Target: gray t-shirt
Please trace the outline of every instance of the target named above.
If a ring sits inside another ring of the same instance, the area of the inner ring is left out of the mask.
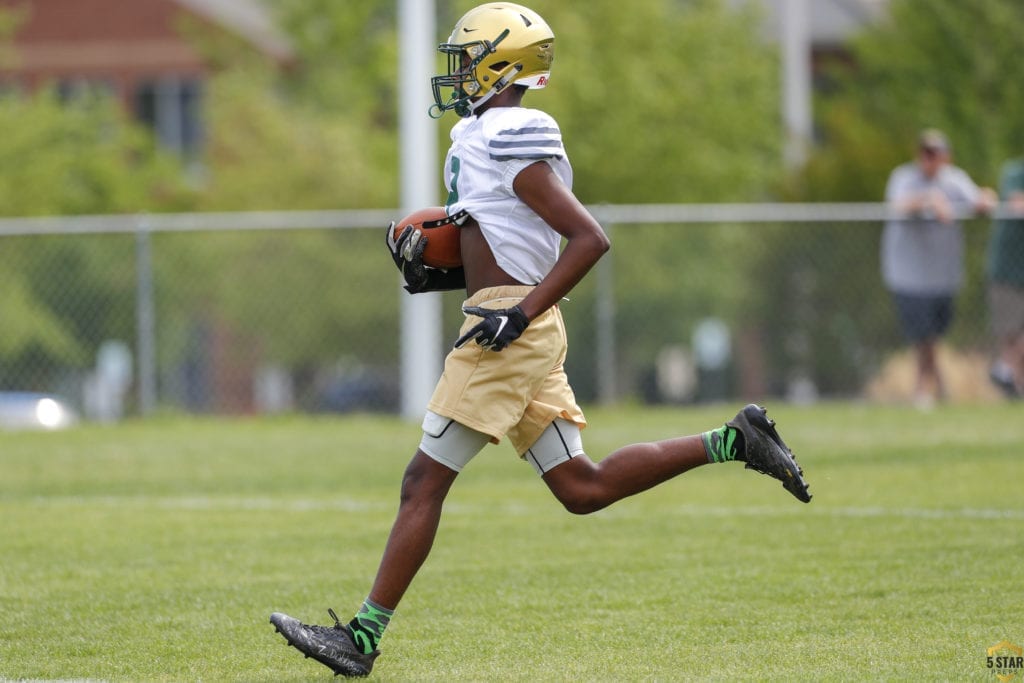
[[[926,216],[917,216],[906,219],[887,221],[881,240],[881,266],[883,281],[890,291],[904,294],[927,295],[946,295],[955,293],[962,285],[964,244],[962,228],[958,221],[946,224]],[[886,202],[896,203],[913,195],[931,190],[942,192],[957,211],[973,207],[979,196],[979,188],[962,169],[948,164],[942,167],[933,179],[926,178],[916,163],[911,162],[897,167],[890,175],[886,189]]]

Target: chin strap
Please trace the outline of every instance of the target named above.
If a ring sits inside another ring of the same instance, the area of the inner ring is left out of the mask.
[[[509,85],[510,85],[519,74],[523,68],[523,64],[516,64],[513,71],[500,78],[486,94],[475,100],[469,101],[469,113],[473,113],[481,106],[495,95],[503,91]]]

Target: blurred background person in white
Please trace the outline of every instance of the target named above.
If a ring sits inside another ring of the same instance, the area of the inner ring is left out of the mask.
[[[915,405],[927,409],[946,396],[946,389],[936,356],[937,344],[949,328],[954,316],[954,298],[963,284],[964,240],[959,215],[990,212],[999,200],[993,189],[979,187],[965,171],[952,164],[952,151],[947,137],[938,129],[925,129],[918,137],[916,159],[895,168],[888,179],[885,195],[893,214],[884,229],[881,242],[881,271],[886,288],[891,292],[905,337],[915,350],[917,374],[914,390]]]

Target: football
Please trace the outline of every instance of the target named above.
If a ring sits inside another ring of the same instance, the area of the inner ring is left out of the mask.
[[[422,232],[427,239],[422,259],[426,265],[437,268],[456,268],[462,266],[459,226],[454,223],[443,207],[428,207],[416,211],[395,223],[393,238],[400,236],[405,227],[411,225]]]

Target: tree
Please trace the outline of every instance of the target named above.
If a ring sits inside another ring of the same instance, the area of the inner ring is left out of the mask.
[[[743,200],[765,196],[781,174],[781,127],[778,100],[778,62],[774,47],[757,38],[760,17],[750,9],[738,10],[719,0],[662,0],[640,3],[594,0],[585,9],[552,0],[528,3],[549,22],[555,34],[555,57],[550,88],[529,93],[523,104],[547,110],[558,120],[574,166],[576,194],[587,204]],[[621,347],[626,366],[646,366],[662,345],[688,339],[694,322],[714,311],[729,316],[747,285],[742,278],[722,279],[712,265],[729,259],[738,237],[735,231],[662,229],[616,229],[614,240]],[[359,117],[360,108],[380,112],[373,121],[393,124],[396,107],[420,106],[425,114],[429,102],[413,103],[396,92],[394,4],[359,0],[340,6],[327,0],[290,0],[284,4],[286,21],[304,57],[305,75],[292,89],[324,106]],[[579,287],[565,313],[584,335],[592,325],[593,281]],[[438,2],[439,42],[468,5],[444,0]],[[592,368],[594,348],[581,348],[574,360],[581,368]],[[449,115],[438,128],[443,153],[454,118]],[[652,306],[672,313],[655,321],[638,315]]]
[[[881,196],[889,170],[912,153],[917,132],[926,127],[941,127],[952,139],[957,162],[981,182],[992,183],[1003,160],[1024,150],[1024,127],[1018,125],[1024,115],[1024,91],[1015,86],[1024,37],[1017,29],[1024,20],[1024,5],[1014,0],[979,0],[967,4],[950,0],[892,0],[887,20],[867,27],[851,44],[852,58],[848,64],[835,66],[828,75],[833,86],[817,103],[822,141],[793,189],[800,197],[875,201]]]
[[[787,198],[808,201],[881,201],[889,171],[912,157],[918,130],[932,126],[944,129],[952,140],[957,163],[983,184],[992,182],[1002,161],[1024,149],[1024,92],[1017,85],[1020,54],[1024,53],[1024,6],[1016,0],[981,0],[965,3],[949,0],[892,0],[887,20],[865,28],[851,43],[852,59],[828,71],[830,87],[816,102],[821,140],[805,168],[790,178],[781,193]],[[776,237],[818,254],[822,261],[814,277],[820,284],[811,299],[814,309],[825,313],[812,332],[817,377],[827,386],[850,387],[873,371],[880,358],[863,356],[868,346],[897,347],[901,342],[874,258],[840,262],[840,253],[877,255],[881,225],[855,223],[840,230],[804,230],[799,227],[778,227]],[[983,322],[983,307],[961,307],[951,338],[972,339]],[[782,253],[762,264],[763,274],[793,272],[789,254]],[[774,284],[759,291],[762,296],[793,298],[784,280],[765,280]],[[968,229],[969,253],[981,254],[979,242],[986,238],[983,230]],[[784,368],[792,364],[791,356],[781,344],[771,352],[776,365]],[[972,280],[963,295],[970,300],[981,300],[981,279]],[[779,331],[794,327],[794,320],[785,317],[773,321]],[[863,337],[867,330],[887,332],[869,344]],[[971,263],[972,272],[980,272],[980,263]]]
[[[87,96],[62,104],[52,92],[43,91],[33,95],[0,97],[0,204],[5,214],[14,216],[143,212],[186,207],[190,201],[177,164],[157,151],[149,135],[126,119],[108,98]],[[123,268],[124,252],[99,239],[44,237],[9,237],[3,241],[0,295],[0,325],[5,331],[0,350],[0,374],[11,380],[13,368],[63,368],[87,366],[97,345],[109,335],[131,336],[130,320],[115,321],[112,315],[126,298],[130,305],[134,283],[130,271]],[[44,387],[53,377],[37,376],[32,381]],[[74,277],[75,286],[65,286]]]
[[[223,210],[395,206],[398,195],[397,107],[429,107],[398,94],[395,3],[375,0],[282,0],[272,5],[299,52],[298,68],[280,74],[244,55],[238,41],[222,40],[194,24],[183,28],[220,68],[207,91],[209,145],[190,193],[167,181],[171,165],[150,150],[151,141],[140,136],[129,175],[88,155],[89,134],[59,135],[77,155],[58,160],[52,150],[17,171],[37,174],[31,182],[0,170],[0,200],[7,182],[18,213],[114,212],[184,208]],[[556,31],[556,61],[551,89],[530,94],[526,105],[545,108],[557,116],[576,168],[576,192],[587,203],[739,200],[766,195],[779,172],[780,129],[777,102],[777,68],[773,48],[756,38],[757,17],[719,0],[671,0],[626,4],[611,0],[593,0],[584,14],[556,0],[539,0],[535,6]],[[186,324],[193,318],[211,315],[250,336],[269,358],[295,366],[349,351],[385,362],[389,354],[397,295],[392,271],[374,254],[378,237],[295,233],[276,235],[160,236],[153,243],[162,317]],[[622,266],[620,311],[638,310],[639,303],[678,310],[667,333],[674,339],[687,337],[693,318],[712,310],[733,310],[747,285],[742,279],[718,280],[712,264],[728,257],[737,239],[732,231],[680,238],[679,231],[623,232],[617,233],[616,260]],[[623,328],[628,354],[639,364],[654,354],[642,327],[627,316]],[[466,7],[462,2],[439,0],[439,30],[445,33]],[[50,185],[34,204],[42,179],[70,175],[79,183]],[[285,332],[268,332],[266,311],[289,324]],[[78,114],[56,108],[51,113],[58,128]],[[317,301],[316,316],[294,309],[295,301]],[[189,290],[171,298],[184,271]],[[445,140],[451,117],[437,128]],[[30,135],[46,136],[47,126],[38,126]],[[369,337],[359,334],[369,327],[382,332]],[[580,292],[584,305],[591,296],[586,285]],[[110,126],[86,124],[93,134]],[[49,169],[32,170],[49,158]]]
[[[529,94],[525,104],[550,110],[559,121],[574,163],[577,193],[586,202],[700,201],[735,200],[764,195],[780,172],[780,129],[777,99],[777,66],[773,48],[756,39],[757,15],[730,10],[719,0],[668,1],[627,5],[611,0],[592,1],[584,17],[577,9],[549,0],[530,5],[549,21],[556,34],[556,57],[551,88]],[[287,0],[275,6],[300,55],[301,69],[281,81],[281,97],[266,99],[264,86],[245,91],[243,79],[224,89],[225,77],[217,81],[221,95],[214,95],[210,153],[211,197],[231,205],[317,206],[329,196],[335,206],[395,205],[397,198],[397,107],[420,106],[425,117],[429,102],[413,103],[397,92],[396,4],[372,1]],[[716,235],[680,240],[676,231],[618,232],[615,255],[625,282],[620,310],[633,312],[638,301],[689,313],[672,317],[672,338],[687,338],[694,319],[736,298],[740,282],[724,283],[714,277],[708,264],[727,256],[735,236]],[[324,356],[367,325],[389,330],[392,289],[360,296],[358,304],[340,287],[319,290],[323,308],[318,319],[304,321],[304,352]],[[351,283],[368,282],[367,259],[345,260],[352,252],[299,248],[297,242],[247,236],[247,240],[279,243],[274,266],[260,261],[259,269],[280,267],[281,277],[255,284],[261,302],[274,301],[273,286],[305,280],[293,274],[319,266],[323,275],[309,280],[311,297],[318,282],[337,282],[340,273]],[[639,364],[656,353],[628,313],[621,324],[629,355]],[[441,0],[437,25],[442,39],[466,6]],[[258,261],[260,249],[242,248],[221,260],[244,272],[248,252]],[[438,128],[443,153],[454,117],[447,116]],[[588,293],[582,289],[581,324],[589,325]],[[377,357],[380,346],[360,351],[361,356]],[[334,254],[315,265],[308,256]],[[294,353],[300,339],[289,338]]]
[[[549,110],[559,121],[575,162],[577,194],[586,202],[724,201],[763,195],[778,176],[781,139],[775,48],[756,38],[759,17],[751,8],[735,9],[721,0],[671,0],[626,4],[613,0],[592,0],[585,12],[554,0],[538,0],[529,6],[544,16],[555,32],[555,60],[550,88],[530,93],[524,104]],[[398,91],[395,3],[372,0],[282,0],[277,6],[279,16],[298,46],[302,68],[298,74],[289,74],[286,87],[299,101],[324,114],[354,121],[366,140],[385,130],[394,139],[398,107],[422,107],[425,116],[429,102],[411,102]],[[449,0],[437,1],[439,42],[467,6]],[[398,148],[391,147],[392,157],[373,156],[373,160],[395,167]],[[454,119],[450,115],[441,121],[440,134],[445,139]]]
[[[775,47],[758,38],[759,14],[715,0],[622,3],[615,0],[596,0],[582,13],[577,7],[551,1],[533,4],[555,30],[555,55],[550,88],[526,95],[525,104],[547,109],[558,119],[573,162],[576,193],[587,203],[631,203],[747,201],[766,197],[780,178],[782,131],[778,101],[778,60]],[[703,318],[716,315],[738,325],[741,304],[761,284],[744,276],[748,270],[730,267],[746,258],[763,259],[764,242],[743,237],[750,234],[729,226],[614,226],[613,249],[619,361],[636,378],[648,371],[662,346],[689,345],[694,326]],[[584,335],[592,334],[594,289],[591,281],[574,296],[574,303],[564,308],[570,325]],[[586,371],[595,366],[594,345],[576,346],[573,362]]]
[[[550,88],[528,96],[526,103],[547,109],[559,120],[573,157],[578,193],[585,202],[625,203],[746,200],[763,195],[780,172],[781,127],[778,100],[778,61],[774,47],[757,38],[758,15],[751,10],[732,9],[720,0],[669,1],[624,4],[615,0],[597,0],[587,4],[587,11],[550,1],[536,7],[555,29],[555,57]]]

